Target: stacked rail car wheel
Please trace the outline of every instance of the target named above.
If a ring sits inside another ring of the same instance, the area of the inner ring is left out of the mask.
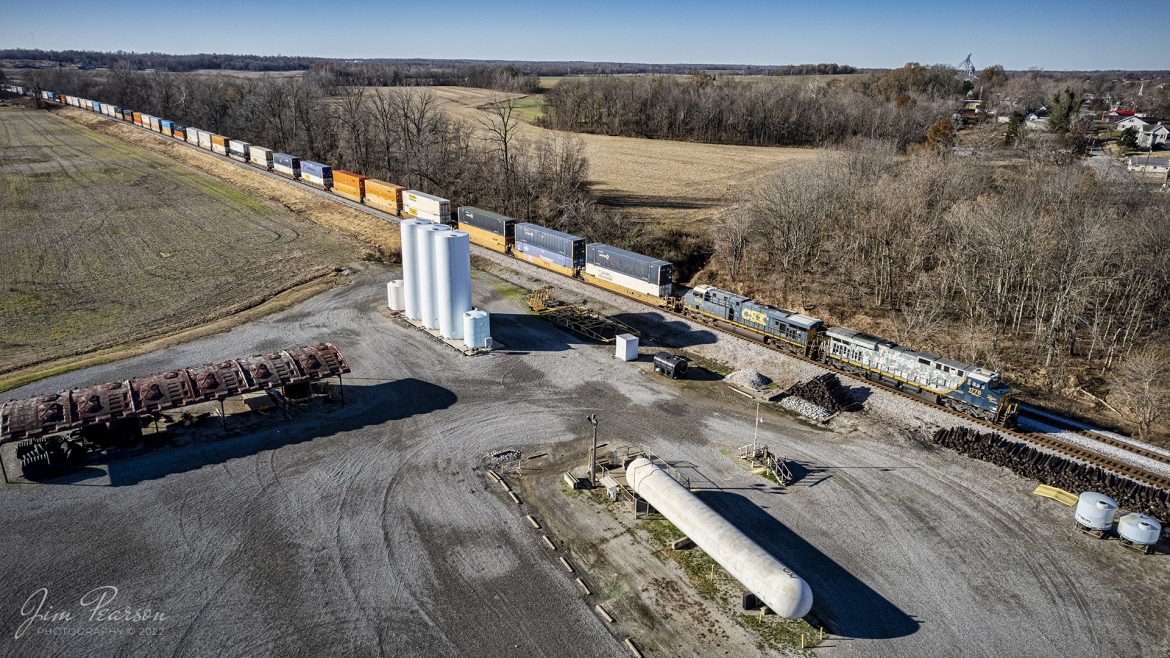
[[[301,385],[351,372],[347,360],[332,343],[319,343],[245,358],[186,368],[19,400],[10,400],[0,407],[0,442],[21,441],[78,430],[84,433],[105,430],[122,423],[138,425],[138,418],[166,410],[261,390]]]

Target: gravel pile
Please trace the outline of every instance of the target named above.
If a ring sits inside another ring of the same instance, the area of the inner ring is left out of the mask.
[[[813,421],[823,423],[828,421],[834,414],[826,409],[801,398],[796,396],[787,396],[779,402],[779,406],[799,414]]]
[[[772,383],[771,379],[761,373],[754,370],[743,369],[735,371],[725,377],[725,381],[729,382],[747,389],[760,390]]]

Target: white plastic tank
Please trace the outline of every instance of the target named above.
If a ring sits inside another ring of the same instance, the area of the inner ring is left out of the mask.
[[[437,292],[435,270],[435,238],[438,233],[448,231],[449,226],[434,224],[426,224],[416,228],[416,254],[417,258],[419,306],[419,319],[427,329],[436,329],[438,325]]]
[[[418,292],[419,284],[416,229],[425,223],[417,220],[405,219],[400,222],[404,302],[405,316],[416,321],[420,318],[419,307],[419,296]]]
[[[387,283],[387,289],[388,309],[395,311],[403,311],[405,306],[404,297],[404,286],[402,280],[393,280]]]
[[[463,322],[464,342],[467,347],[476,348],[486,348],[490,339],[490,319],[488,313],[477,309],[469,311],[463,314]]]
[[[463,314],[472,310],[470,288],[470,252],[469,233],[462,231],[446,231],[435,236],[435,275],[438,321],[440,333],[446,339],[462,339],[464,335],[463,328]]]
[[[1094,492],[1083,492],[1079,497],[1075,512],[1075,519],[1080,526],[1093,531],[1106,531],[1111,528],[1117,511],[1117,503],[1109,496]]]
[[[1162,530],[1161,525],[1156,519],[1140,513],[1130,513],[1122,516],[1119,521],[1117,531],[1121,538],[1135,545],[1143,547],[1152,546],[1158,542]]]
[[[616,357],[627,362],[637,360],[638,356],[639,342],[639,338],[631,334],[620,334],[615,337],[616,349]]]

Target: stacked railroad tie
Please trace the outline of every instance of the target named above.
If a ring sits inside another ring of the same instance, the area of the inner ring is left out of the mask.
[[[825,373],[807,381],[796,383],[785,392],[785,397],[780,404],[786,408],[819,422],[825,422],[837,413],[850,407],[853,403],[847,389],[843,387],[837,375],[833,373]]]
[[[935,443],[962,453],[967,456],[1008,468],[1019,475],[1055,487],[1075,492],[1092,491],[1107,494],[1128,509],[1141,512],[1163,521],[1170,520],[1170,491],[1142,484],[1095,466],[1074,461],[1065,457],[1040,450],[1026,443],[1006,438],[997,434],[960,427],[939,429],[932,437]]]

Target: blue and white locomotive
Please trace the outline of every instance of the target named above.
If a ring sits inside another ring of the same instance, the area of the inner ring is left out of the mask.
[[[1018,403],[1011,388],[1002,382],[998,373],[929,353],[913,350],[870,334],[843,327],[832,327],[825,332],[821,355],[822,359],[838,367],[861,374],[871,379],[879,379],[928,400],[989,421],[1009,426],[1015,425]]]
[[[687,309],[745,329],[795,349],[808,356],[814,356],[824,324],[821,320],[756,302],[746,297],[708,285],[700,285],[686,292],[681,303]]]

